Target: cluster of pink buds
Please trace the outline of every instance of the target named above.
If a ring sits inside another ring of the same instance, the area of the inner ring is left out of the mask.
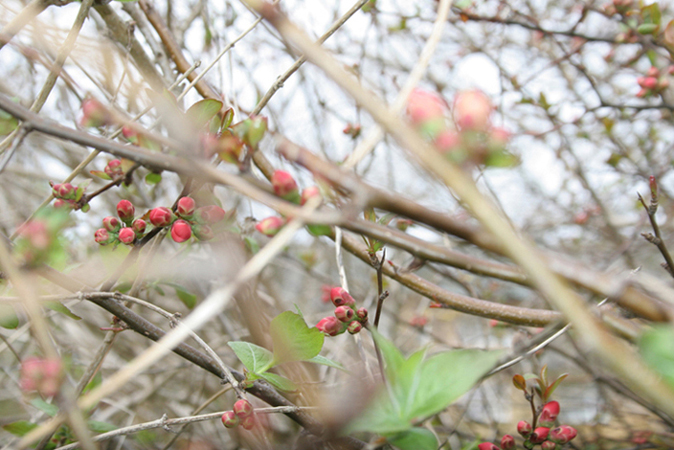
[[[240,425],[246,430],[250,430],[256,425],[256,418],[252,404],[247,400],[241,399],[236,401],[232,411],[226,411],[222,416],[221,420],[226,428],[234,428]]]
[[[253,116],[229,127],[228,125],[221,133],[205,133],[200,135],[200,142],[204,155],[208,158],[216,154],[224,161],[229,163],[238,164],[241,156],[246,146],[249,150],[254,151],[266,133],[268,126],[266,117],[260,116]]]
[[[669,76],[674,74],[674,66],[670,66],[663,74],[657,67],[651,67],[647,72],[646,76],[638,77],[637,82],[641,89],[636,95],[638,98],[647,98],[653,96],[660,95],[670,85]]]
[[[182,197],[178,202],[175,215],[168,207],[159,207],[152,209],[149,213],[149,221],[156,227],[164,227],[171,226],[170,235],[175,242],[180,243],[187,241],[194,235],[198,239],[203,241],[212,239],[215,235],[212,226],[222,221],[225,217],[225,211],[220,207],[216,205],[210,205],[197,208],[194,200],[190,197]]]
[[[471,90],[458,93],[454,99],[453,112],[455,128],[451,128],[447,119],[449,108],[446,102],[436,94],[416,88],[408,97],[407,114],[412,124],[442,152],[449,159],[457,163],[484,164],[491,166],[513,165],[515,159],[504,151],[511,134],[502,128],[492,126],[490,119],[493,107],[488,97],[481,91]]]
[[[604,5],[604,11],[606,15],[611,16],[615,15],[617,13],[623,15],[627,14],[631,10],[633,9],[635,4],[634,0],[612,0],[612,1]]]
[[[89,204],[83,201],[86,184],[83,184],[79,186],[74,186],[70,183],[55,183],[51,181],[49,183],[52,188],[52,194],[56,200],[53,205],[56,208],[60,208],[76,210],[79,209],[83,212],[88,212],[90,208]]]
[[[135,206],[128,200],[121,200],[117,205],[116,209],[119,218],[112,216],[105,217],[103,220],[103,228],[98,229],[94,234],[95,241],[101,245],[105,245],[113,243],[116,245],[122,243],[129,246],[134,244],[136,240],[142,238],[146,231],[147,223],[141,218],[135,218]]]
[[[330,299],[335,307],[334,316],[326,317],[320,320],[316,326],[319,330],[330,336],[336,336],[347,331],[351,334],[357,334],[367,324],[368,318],[368,311],[364,308],[357,308],[354,299],[347,291],[340,287],[333,287],[330,292]]]
[[[124,164],[121,160],[117,159],[109,160],[103,171],[95,170],[90,171],[91,174],[105,180],[116,180],[123,177],[125,175]]]
[[[517,431],[524,439],[523,446],[527,449],[532,449],[539,444],[542,450],[555,450],[566,444],[575,438],[577,434],[577,430],[569,425],[554,426],[560,411],[560,404],[556,401],[548,401],[541,409],[535,422],[536,428],[526,421],[520,421],[517,425]],[[505,435],[501,440],[500,447],[490,443],[483,443],[478,446],[479,450],[509,450],[515,448],[515,439],[510,435]]]
[[[82,117],[80,118],[79,125],[83,127],[100,127],[110,125],[115,123],[114,115],[104,106],[97,100],[89,97],[83,100],[82,105]]]
[[[288,201],[296,204],[303,205],[310,199],[315,197],[322,198],[319,187],[314,185],[306,188],[300,193],[298,186],[291,174],[285,171],[280,170],[276,170],[272,176],[271,181],[272,187],[276,195]],[[287,218],[276,216],[271,216],[260,221],[255,227],[257,231],[269,237],[275,236],[287,222]],[[307,226],[308,231],[314,236],[331,235],[331,229],[328,225],[312,224]]]
[[[20,378],[20,385],[22,390],[26,392],[36,391],[45,396],[53,396],[57,394],[63,380],[63,369],[61,359],[44,359],[36,357],[31,357],[24,360],[21,365]]]
[[[138,126],[126,124],[122,129],[122,135],[125,140],[133,145],[145,148],[152,150],[160,150],[160,145],[154,141],[147,137],[146,133],[144,133]]]
[[[361,125],[359,124],[354,124],[348,123],[344,129],[343,128],[343,133],[346,135],[350,136],[352,139],[356,139],[361,133]]]

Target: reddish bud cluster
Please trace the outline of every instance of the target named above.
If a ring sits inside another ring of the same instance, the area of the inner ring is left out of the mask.
[[[50,181],[50,185],[52,188],[52,194],[56,199],[53,206],[58,209],[62,208],[75,210],[80,209],[84,212],[89,211],[89,206],[84,199],[84,194],[86,187],[85,185],[78,186],[74,186],[70,183],[54,183]]]
[[[99,127],[113,124],[115,122],[113,116],[110,111],[97,100],[93,98],[85,98],[82,103],[82,112],[83,114],[78,124],[83,127]]]
[[[224,413],[221,419],[225,427],[230,428],[234,428],[240,425],[245,429],[248,430],[252,429],[256,424],[256,420],[253,406],[248,400],[240,399],[233,405],[233,411],[228,411]]]
[[[44,359],[36,357],[30,357],[23,361],[21,366],[20,381],[21,389],[27,392],[32,391],[36,391],[45,396],[53,396],[57,394],[63,379],[63,371],[61,359]]]
[[[492,127],[490,118],[493,108],[490,100],[483,92],[476,90],[471,90],[458,93],[454,100],[453,111],[455,130],[449,127],[447,116],[448,109],[446,103],[437,94],[415,89],[408,99],[407,113],[413,125],[426,137],[444,154],[453,161],[459,163],[481,164],[501,166],[510,165],[515,161],[505,153],[505,147],[511,134],[502,128]]]
[[[660,95],[663,91],[669,87],[670,83],[669,77],[674,71],[674,66],[670,66],[664,74],[657,67],[651,67],[645,76],[639,77],[636,80],[641,89],[636,95],[639,98],[647,98],[653,96]]]
[[[190,197],[183,197],[178,201],[177,208],[177,215],[172,212],[168,207],[159,207],[152,209],[149,213],[149,219],[151,224],[156,227],[162,227],[171,226],[170,235],[175,242],[180,243],[187,241],[194,235],[199,240],[211,240],[215,235],[210,225],[216,224],[224,219],[225,215],[225,211],[218,206],[212,205],[196,208],[196,202]]]
[[[119,219],[113,216],[108,216],[103,219],[103,228],[98,229],[94,235],[95,242],[101,245],[118,244],[132,245],[139,239],[143,237],[146,227],[145,221],[139,218],[134,220],[135,208],[133,204],[127,200],[122,200],[117,203],[116,209]]]
[[[368,314],[367,310],[364,308],[355,309],[355,301],[351,295],[344,289],[340,287],[332,287],[329,292],[329,298],[336,307],[334,311],[334,316],[324,317],[316,326],[319,330],[330,336],[335,336],[347,331],[351,334],[355,334],[361,331],[364,325],[367,324]]]

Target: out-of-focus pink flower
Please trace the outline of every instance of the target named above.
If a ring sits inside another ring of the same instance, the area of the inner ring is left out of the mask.
[[[454,103],[454,117],[456,125],[462,130],[467,130],[486,131],[489,126],[492,109],[492,105],[490,100],[482,91],[476,90],[469,90],[457,94]]]
[[[408,98],[407,109],[407,113],[413,125],[420,125],[427,121],[443,117],[447,110],[447,104],[441,97],[434,93],[422,89],[416,88],[410,94]]]

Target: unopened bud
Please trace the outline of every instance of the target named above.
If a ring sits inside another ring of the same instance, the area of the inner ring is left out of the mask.
[[[244,429],[249,430],[251,430],[256,424],[257,423],[256,416],[253,414],[241,420],[241,425]]]
[[[103,218],[103,225],[105,229],[111,232],[117,232],[121,228],[121,224],[119,220],[115,217],[111,216],[110,216]]]
[[[366,322],[368,317],[368,312],[366,308],[362,307],[356,311],[356,315],[361,322]]]
[[[543,427],[549,427],[553,425],[558,415],[560,410],[560,404],[556,401],[550,401],[544,405],[539,416],[538,423]]]
[[[544,441],[541,445],[541,449],[544,450],[554,450],[558,447],[557,446],[554,442],[547,440],[549,441]]]
[[[502,437],[500,444],[501,444],[501,449],[504,450],[510,450],[514,448],[515,448],[515,441],[514,437],[508,434],[507,434]]]
[[[232,411],[226,411],[222,416],[221,421],[222,419],[222,422],[226,428],[234,428],[239,425],[240,421],[239,417]]]
[[[168,208],[164,207],[157,207],[150,211],[149,219],[152,224],[156,227],[163,227],[167,226],[171,224],[174,218],[173,214]]]
[[[351,295],[347,291],[340,287],[336,287],[331,290],[330,294],[331,300],[336,307],[345,305],[350,306],[355,304],[355,301]]]
[[[299,204],[301,199],[299,193],[298,187],[296,182],[290,173],[280,170],[276,170],[271,177],[271,183],[276,195],[288,201]]]
[[[117,205],[117,212],[119,217],[125,224],[130,225],[133,220],[135,212],[135,208],[131,202],[127,200],[121,200]]]
[[[183,197],[178,201],[177,208],[177,212],[181,217],[188,218],[192,216],[195,210],[195,201],[190,197]]]
[[[247,399],[241,399],[234,403],[233,409],[234,413],[241,419],[245,418],[253,414],[253,406]]]
[[[285,221],[282,217],[273,216],[264,219],[258,223],[255,227],[257,231],[267,236],[271,237],[276,235],[285,224]]]
[[[647,72],[647,76],[650,77],[658,77],[660,73],[658,68],[654,67],[651,67]]]
[[[120,229],[118,237],[120,241],[124,244],[128,245],[132,245],[134,242],[136,238],[136,234],[133,230],[132,228],[127,227]]]
[[[117,176],[123,175],[122,162],[117,159],[109,161],[107,165],[105,166],[104,171],[107,175],[113,178]]]
[[[458,127],[463,130],[469,130],[484,131],[488,128],[492,109],[492,105],[488,97],[482,92],[478,90],[469,90],[457,94],[454,103],[454,118]]]
[[[539,444],[543,442],[547,439],[550,429],[547,427],[537,427],[531,434],[529,437],[530,441],[535,444]]]
[[[80,126],[87,127],[98,127],[112,124],[114,122],[112,114],[98,101],[92,98],[86,98],[82,103],[82,107],[83,115],[79,122]]]
[[[171,230],[171,237],[175,242],[180,243],[187,241],[191,237],[192,233],[191,228],[189,223],[183,220],[178,220],[173,223]]]
[[[361,322],[357,321],[353,321],[348,325],[347,329],[350,334],[355,334],[361,331],[363,327]]]
[[[132,228],[135,233],[136,233],[137,237],[141,237],[145,232],[147,225],[145,221],[141,219],[135,219],[132,224]]]
[[[301,197],[301,203],[299,204],[303,205],[311,198],[317,197],[321,197],[320,189],[316,185],[305,188],[302,192]]]
[[[225,215],[225,210],[220,207],[216,205],[207,205],[209,206],[200,207],[195,211],[195,215],[198,221],[204,223],[208,225],[214,224],[224,219]]]
[[[334,313],[337,319],[338,319],[342,322],[346,323],[350,322],[353,318],[355,314],[352,308],[348,306],[340,306],[335,309]]]
[[[558,444],[562,445],[567,443],[576,437],[577,433],[576,429],[570,426],[566,425],[562,425],[562,426],[555,428],[550,431],[549,436],[550,441],[554,442]]]
[[[214,238],[214,233],[210,227],[206,225],[194,224],[192,227],[192,231],[198,240],[205,241],[210,240]]]
[[[410,94],[408,98],[407,107],[406,111],[413,125],[418,126],[428,121],[433,120],[442,119],[447,110],[447,104],[441,97],[434,93],[426,91],[422,89],[416,88]]]
[[[106,228],[101,228],[96,231],[94,235],[95,241],[96,242],[101,245],[105,245],[110,243],[114,237],[109,234],[108,230],[104,229]]]
[[[53,187],[53,193],[56,198],[64,199],[68,200],[74,198],[76,194],[75,188],[69,183],[64,183],[62,184],[55,184]]]
[[[485,442],[478,445],[478,450],[500,450],[499,447],[492,443]]]
[[[36,357],[29,357],[21,363],[20,384],[23,391],[37,391],[45,396],[53,396],[57,394],[63,379],[63,371],[62,362],[58,359],[44,359]]]
[[[526,438],[527,437],[532,433],[532,425],[525,421],[519,421],[517,425],[517,430],[520,435]]]
[[[326,317],[320,320],[316,326],[317,329],[330,336],[335,336],[339,334],[343,331],[343,325],[335,316],[329,316],[331,317]]]

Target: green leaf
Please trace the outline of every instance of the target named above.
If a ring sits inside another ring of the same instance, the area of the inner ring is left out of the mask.
[[[260,374],[271,367],[271,363],[273,359],[273,354],[268,350],[252,343],[241,341],[231,341],[228,344],[235,354],[248,370],[257,374]]]
[[[560,375],[553,383],[548,386],[544,393],[544,395],[545,399],[549,399],[559,385],[568,375],[567,373]]]
[[[324,334],[315,327],[308,327],[301,316],[289,311],[280,314],[270,322],[270,332],[273,344],[274,357],[272,365],[280,364],[293,361],[302,361],[310,359],[318,355],[323,345],[324,339]]]
[[[95,170],[91,170],[90,173],[91,175],[95,176],[104,180],[111,180],[112,178],[107,174],[103,171]]]
[[[668,326],[660,325],[648,330],[643,333],[639,341],[639,347],[642,357],[649,366],[658,373],[663,376],[664,380],[674,389],[674,329]]]
[[[658,2],[655,2],[647,6],[641,8],[642,17],[644,21],[644,23],[649,24],[654,24],[657,26],[659,26],[661,22],[661,13]]]
[[[162,179],[162,175],[158,173],[150,172],[145,176],[145,181],[146,183],[151,185],[158,184]]]
[[[186,111],[186,115],[189,121],[198,129],[202,128],[205,125],[221,110],[223,103],[214,99],[205,99],[195,103]]]
[[[252,254],[256,254],[260,249],[260,247],[257,241],[250,237],[246,236],[245,238],[244,236],[244,243],[246,247]]]
[[[105,433],[111,431],[116,430],[118,427],[109,423],[105,422],[89,420],[87,424],[89,429],[95,432],[100,433]]]
[[[47,308],[63,314],[73,319],[77,320],[81,320],[81,318],[73,313],[64,305],[60,302],[56,301],[47,301],[42,304]]]
[[[94,389],[99,386],[102,382],[102,375],[100,371],[98,371],[95,375],[85,387],[82,392],[84,394]]]
[[[387,439],[389,443],[402,450],[433,450],[437,449],[438,445],[437,441],[432,432],[424,428],[415,427],[405,432],[396,435]]]
[[[0,303],[0,327],[8,329],[16,329],[19,325],[19,320],[14,308],[11,304],[5,303]]]
[[[197,296],[194,294],[190,293],[183,289],[179,287],[174,286],[177,295],[180,300],[184,303],[187,308],[192,309],[196,306]]]
[[[311,224],[306,226],[309,233],[313,236],[332,236],[332,229],[329,225],[317,224]]]
[[[51,417],[55,417],[58,413],[59,409],[56,405],[48,403],[42,399],[37,397],[30,401],[30,404],[41,411],[45,413]]]
[[[18,120],[14,117],[4,111],[0,111],[0,136],[8,135],[18,127]]]
[[[273,373],[266,372],[258,375],[262,378],[278,389],[285,392],[292,392],[298,390],[298,386],[294,382],[287,378]]]
[[[640,34],[645,35],[654,33],[658,28],[658,25],[650,23],[646,23],[639,25],[637,28],[637,32]]]
[[[331,367],[348,372],[346,368],[341,364],[339,362],[333,361],[323,356],[319,355],[307,360],[307,362],[310,362],[325,365]]]
[[[3,426],[2,428],[12,434],[16,436],[22,437],[38,426],[37,424],[33,423],[23,420],[15,422]]]
[[[459,350],[439,353],[425,360],[425,351],[421,350],[405,359],[394,345],[375,331],[373,335],[381,351],[385,364],[386,375],[389,382],[390,391],[382,390],[365,412],[350,425],[350,431],[369,431],[383,434],[407,431],[416,422],[441,411],[462,396],[486,373],[495,365],[501,355],[501,351]]]

